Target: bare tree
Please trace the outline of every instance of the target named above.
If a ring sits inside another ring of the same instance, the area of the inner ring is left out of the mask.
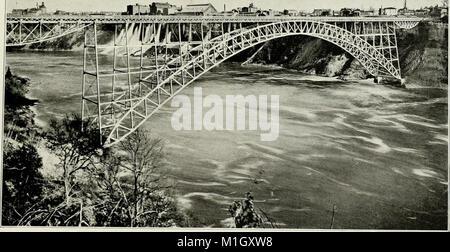
[[[168,182],[162,171],[164,152],[163,153],[164,145],[162,139],[158,138],[152,138],[148,131],[138,130],[121,143],[118,150],[108,160],[103,178],[103,187],[111,202],[107,215],[106,223],[114,223],[118,224],[117,219],[123,222],[126,220],[131,227],[142,226],[172,226],[181,218],[176,209],[173,199],[168,194],[172,187]]]
[[[162,172],[164,152],[164,145],[162,140],[158,138],[152,138],[148,132],[140,130],[131,135],[114,149],[102,149],[97,141],[98,136],[95,130],[87,128],[82,132],[78,130],[81,126],[81,121],[67,118],[65,120],[51,123],[50,130],[46,136],[49,148],[60,160],[58,166],[62,171],[62,180],[50,184],[46,190],[61,192],[48,195],[38,204],[30,208],[23,216],[19,223],[21,225],[52,225],[56,226],[65,225],[73,226],[77,225],[96,226],[126,226],[135,227],[139,226],[162,227],[181,225],[185,225],[185,216],[179,213],[174,200],[170,194],[172,187]]]
[[[64,185],[64,191],[66,204],[70,204],[71,193],[76,183],[74,179],[77,172],[88,169],[94,165],[95,156],[98,156],[101,147],[97,141],[98,137],[98,131],[93,127],[88,127],[83,131],[81,131],[82,120],[76,115],[71,116],[66,116],[62,121],[52,120],[50,123],[50,129],[46,134],[47,146],[59,159],[58,167],[62,169],[62,178]],[[84,122],[85,125],[90,125],[90,122]]]

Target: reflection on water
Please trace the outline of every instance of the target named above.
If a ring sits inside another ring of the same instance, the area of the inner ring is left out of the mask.
[[[401,89],[377,85],[367,82],[343,82],[332,79],[307,76],[288,70],[226,64],[203,77],[194,84],[203,88],[203,95],[266,95],[275,94],[280,96],[280,136],[276,142],[261,142],[258,131],[175,131],[171,128],[170,115],[176,110],[167,105],[144,126],[167,140],[167,160],[169,172],[177,182],[180,206],[194,213],[205,226],[221,227],[229,224],[227,208],[232,201],[243,197],[246,191],[252,191],[260,207],[279,223],[280,227],[297,228],[328,228],[333,204],[337,205],[334,228],[431,229],[445,229],[447,225],[447,144],[447,90],[429,89]],[[32,79],[31,95],[41,100],[36,108],[41,124],[45,126],[50,117],[60,116],[67,112],[79,112],[81,81],[81,54],[73,52],[53,53],[19,53],[7,54],[7,62],[17,74],[28,76]],[[188,87],[183,94],[193,97],[193,87]]]

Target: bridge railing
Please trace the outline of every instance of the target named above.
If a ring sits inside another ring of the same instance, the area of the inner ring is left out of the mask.
[[[311,21],[334,22],[376,22],[380,21],[385,22],[397,22],[401,21],[406,22],[417,22],[427,20],[426,18],[414,17],[377,16],[365,17],[334,17],[322,16],[316,17],[294,16],[220,16],[193,16],[171,15],[166,16],[160,15],[143,15],[139,16],[123,15],[115,15],[111,16],[99,15],[52,15],[30,16],[8,15],[7,20],[8,23],[19,22],[90,22],[97,21],[103,23],[122,23],[127,21],[130,22],[165,22],[169,23],[178,22],[268,22],[291,21]]]

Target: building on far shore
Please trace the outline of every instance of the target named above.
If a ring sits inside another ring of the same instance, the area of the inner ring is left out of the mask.
[[[370,10],[362,10],[360,14],[360,16],[364,16],[367,17],[372,16],[376,16],[377,12],[376,14],[376,10],[372,9]]]
[[[340,16],[348,17],[353,16],[361,16],[362,12],[362,11],[358,9],[342,8],[339,13],[340,13]]]
[[[258,11],[258,16],[269,16],[267,17],[281,16],[281,13],[279,11],[271,9],[267,10],[262,10]]]
[[[311,16],[330,16],[334,13],[330,10],[332,9],[314,9],[313,14],[312,12]]]
[[[392,7],[388,7],[384,8],[380,8],[380,13],[379,13],[380,15],[391,16],[396,16],[398,13],[396,8]]]
[[[248,5],[250,6],[238,7],[235,9],[232,10],[239,15],[248,16],[267,16],[268,11],[262,9],[257,7],[252,3]]]
[[[408,9],[407,6],[407,0],[404,0],[404,7],[398,10],[398,15],[405,16],[413,16],[415,15],[415,11],[413,10]]]
[[[429,10],[427,9],[420,9],[413,11],[415,12],[415,16],[421,16],[419,17],[426,16],[427,16],[429,12]]]
[[[157,2],[153,2],[150,6],[150,14],[153,15],[171,15],[175,14],[178,10],[178,9],[176,6],[171,4],[167,2],[165,3]]]
[[[37,2],[35,8],[19,9],[13,9],[12,12],[13,15],[28,15],[35,16],[47,14],[47,9],[44,3],[43,1],[40,6]]]
[[[399,9],[398,11],[398,15],[405,16],[413,16],[415,15],[415,11],[414,10],[406,9],[402,8],[404,9]]]
[[[294,9],[290,9],[288,10],[284,10],[284,15],[289,16],[299,16],[299,11],[298,11]]]
[[[180,10],[180,11],[175,14],[179,15],[185,15],[202,16],[213,15],[217,13],[217,11],[214,6],[210,3],[206,4],[195,4],[187,5]]]
[[[257,7],[252,3],[247,7],[247,6],[240,8],[240,13],[238,14],[247,15],[256,15],[258,12],[261,13],[261,9]]]
[[[146,5],[142,5],[136,4],[134,5],[128,5],[127,8],[127,15],[149,15],[150,13],[150,6]]]
[[[54,14],[57,15],[70,15],[71,13],[66,11],[60,10],[56,10]]]

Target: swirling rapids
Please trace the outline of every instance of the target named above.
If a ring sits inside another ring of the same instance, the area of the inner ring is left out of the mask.
[[[220,227],[229,225],[228,205],[235,200],[242,198],[247,191],[252,191],[260,208],[277,221],[278,226],[290,228],[326,228],[330,226],[332,205],[337,205],[334,228],[377,229],[445,229],[447,225],[447,147],[448,143],[447,90],[417,88],[405,89],[376,85],[368,81],[353,82],[303,75],[296,72],[275,68],[243,67],[233,64],[227,64],[202,77],[195,85],[203,88],[203,95],[244,95],[275,94],[280,96],[280,136],[276,142],[261,142],[259,136],[261,132],[249,131],[173,131],[169,120],[175,109],[167,106],[144,126],[167,141],[167,171],[177,184],[178,200],[180,206],[196,215],[200,226]],[[81,72],[81,58],[79,53],[8,53],[7,62],[17,74],[29,76],[32,80],[31,95],[41,102],[36,107],[40,123],[45,126],[50,117],[79,111]],[[193,87],[188,87],[184,94],[193,97]]]

